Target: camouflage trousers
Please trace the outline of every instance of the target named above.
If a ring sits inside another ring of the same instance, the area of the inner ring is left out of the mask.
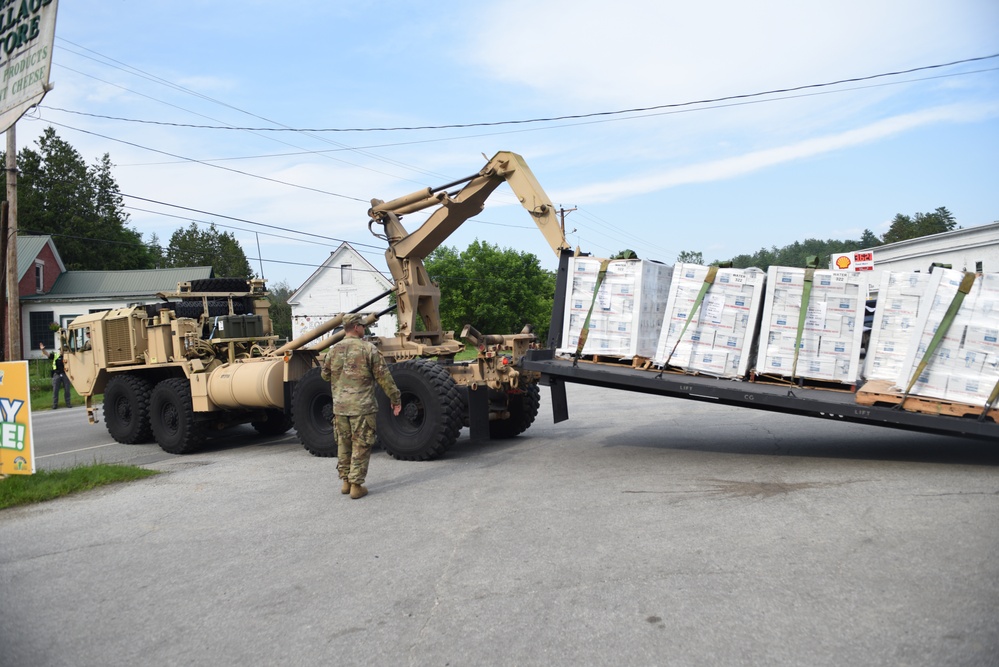
[[[333,422],[338,451],[338,463],[337,467],[339,478],[355,484],[364,484],[367,472],[372,448],[376,438],[376,413],[354,416],[335,415]]]

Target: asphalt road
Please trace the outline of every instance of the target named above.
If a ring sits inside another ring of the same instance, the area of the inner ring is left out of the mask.
[[[206,451],[181,458],[160,454],[155,445],[109,446],[102,426],[87,427],[81,410],[35,415],[40,467],[82,456],[148,462],[165,475],[0,513],[0,665],[579,665],[997,665],[999,645],[999,445],[574,386],[568,387],[571,421],[553,426],[545,390],[539,420],[524,436],[504,442],[472,443],[464,435],[445,459],[423,463],[399,462],[378,451],[372,459],[368,497],[355,501],[339,494],[334,460],[311,458],[290,435],[269,441],[244,431],[213,442]],[[69,453],[58,454],[47,433],[75,413],[81,422],[70,427]]]

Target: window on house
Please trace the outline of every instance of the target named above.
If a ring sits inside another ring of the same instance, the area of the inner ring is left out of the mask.
[[[40,293],[44,292],[44,262],[35,260],[35,282],[36,292]]]
[[[346,285],[352,284],[352,265],[348,264],[344,264],[340,266],[341,270],[341,284]]]
[[[37,350],[40,342],[45,344],[47,348],[52,349],[54,338],[54,333],[50,327],[55,318],[54,311],[29,312],[29,346],[31,350]]]
[[[981,261],[976,261],[976,273],[981,274],[983,273],[983,262]]]

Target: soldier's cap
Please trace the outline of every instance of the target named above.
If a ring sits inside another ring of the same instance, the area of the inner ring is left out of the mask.
[[[362,315],[355,313],[346,314],[343,318],[342,324],[344,328],[355,325],[356,324],[360,324],[362,319]]]

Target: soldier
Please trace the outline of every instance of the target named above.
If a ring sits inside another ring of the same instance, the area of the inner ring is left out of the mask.
[[[394,417],[401,413],[401,395],[382,356],[375,346],[363,340],[364,328],[359,314],[346,314],[343,319],[344,339],[330,348],[323,360],[322,377],[331,382],[333,395],[334,431],[338,447],[338,474],[342,482],[341,493],[350,495],[353,500],[368,494],[364,486],[371,450],[375,441],[377,404],[375,396],[375,382],[381,387],[391,402]]]

